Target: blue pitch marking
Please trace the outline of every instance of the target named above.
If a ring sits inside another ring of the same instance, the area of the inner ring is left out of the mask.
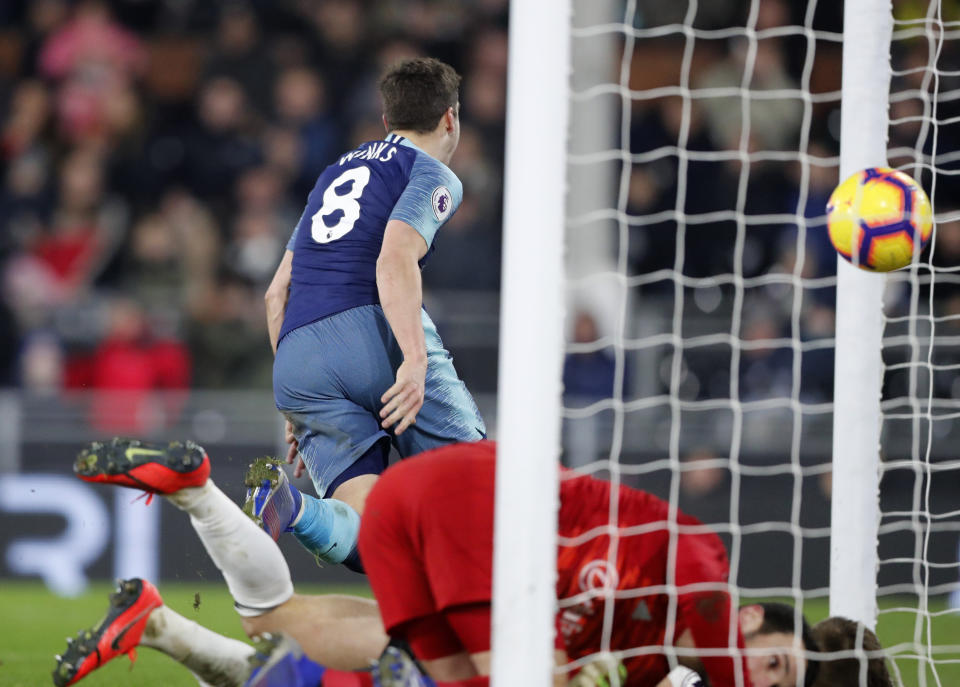
[[[906,231],[915,243],[918,239],[918,233],[916,228],[909,219],[900,221],[894,224],[877,227],[870,227],[861,218],[860,223],[863,238],[858,251],[859,264],[869,267],[868,263],[871,244],[874,237],[880,237],[895,234],[902,231]],[[900,189],[902,193],[904,214],[909,218],[912,213],[912,187],[886,172],[881,172],[875,168],[865,169],[864,181],[882,180]]]

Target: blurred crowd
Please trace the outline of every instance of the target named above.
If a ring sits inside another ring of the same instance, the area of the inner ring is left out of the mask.
[[[508,0],[3,0],[0,14],[0,384],[52,395],[70,389],[269,388],[271,364],[261,297],[318,173],[341,151],[383,134],[376,82],[384,67],[404,56],[429,55],[448,61],[463,75],[461,143],[451,166],[464,182],[465,202],[439,237],[439,252],[423,275],[426,290],[498,290],[499,282]],[[762,38],[751,45],[740,35],[715,31],[698,37],[684,76],[686,38],[681,32],[637,41],[629,85],[637,93],[687,80],[691,97],[636,97],[620,145],[645,161],[631,166],[624,203],[630,224],[626,263],[632,276],[673,269],[682,249],[682,274],[693,279],[735,274],[738,278],[688,283],[684,291],[684,336],[731,333],[741,341],[735,356],[729,343],[687,349],[676,381],[669,362],[655,371],[628,352],[619,377],[611,349],[569,355],[564,372],[571,406],[598,398],[675,391],[684,399],[729,398],[735,386],[741,401],[788,396],[796,389],[794,355],[801,355],[799,399],[816,403],[832,399],[833,353],[823,342],[832,337],[835,262],[823,223],[823,207],[837,180],[841,44],[825,37],[842,29],[840,4],[778,1],[716,0],[696,5],[695,30],[750,25]],[[960,98],[943,99],[932,127],[928,90],[953,91],[960,69],[957,41],[945,41],[937,51],[938,82],[929,80],[929,42],[920,38],[895,44],[895,90],[917,93],[891,102],[891,164],[906,165],[922,154],[960,149]],[[940,223],[931,262],[941,268],[960,264],[960,178],[949,155],[937,163],[935,208],[954,220]],[[674,316],[674,280],[646,280],[630,297],[638,312],[661,312],[669,332]],[[934,303],[938,334],[960,333],[960,289],[946,277],[937,281]],[[686,22],[688,4],[640,0],[633,24],[639,29]],[[603,335],[595,312],[570,312],[575,342],[588,344]],[[887,300],[894,317],[929,299],[897,282]],[[938,396],[960,396],[956,374],[934,380]],[[809,23],[822,38],[773,30]],[[895,371],[888,379],[889,396],[908,383]],[[778,273],[805,280],[798,299],[795,281],[761,279]],[[929,167],[908,168],[930,189]],[[677,210],[688,218],[681,235],[677,230]],[[914,3],[897,1],[902,12],[915,12]]]
[[[439,240],[444,259],[434,261],[426,276],[429,289],[498,289],[506,53],[507,0],[426,2],[343,0],[3,0],[0,11],[0,386],[16,386],[40,394],[75,389],[269,388],[272,358],[266,334],[262,297],[318,173],[338,155],[360,142],[383,137],[377,81],[386,66],[406,56],[432,55],[451,63],[462,75],[462,141],[452,165],[470,192]],[[479,260],[489,269],[462,269]]]

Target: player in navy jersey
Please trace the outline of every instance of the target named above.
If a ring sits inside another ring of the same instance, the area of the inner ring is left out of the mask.
[[[296,474],[306,468],[321,499],[293,500],[268,484],[252,493],[248,510],[260,519],[274,538],[289,525],[304,545],[323,560],[357,568],[356,537],[362,505],[377,476],[386,467],[391,441],[403,458],[453,441],[474,441],[484,438],[486,430],[472,397],[460,380],[430,318],[422,307],[420,270],[433,250],[436,234],[461,203],[462,185],[447,165],[459,142],[459,76],[450,66],[429,57],[404,61],[391,68],[380,81],[387,138],[365,143],[337,158],[319,177],[266,296],[269,332],[275,352],[274,387],[276,405],[287,419],[288,462],[298,459]]]

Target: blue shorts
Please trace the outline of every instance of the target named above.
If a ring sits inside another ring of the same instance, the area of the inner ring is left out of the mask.
[[[402,458],[453,442],[485,439],[486,429],[474,400],[455,371],[450,354],[445,349],[428,314],[422,311],[428,360],[424,403],[417,416],[417,421],[397,437],[380,426],[381,395],[394,384],[396,371],[404,358],[380,306],[372,305],[353,308],[290,331],[280,342],[274,364],[274,391],[277,408],[291,421],[301,454],[319,496],[325,497],[348,476],[381,472],[385,467],[386,451],[391,440]],[[378,445],[383,446],[383,460],[360,459]]]

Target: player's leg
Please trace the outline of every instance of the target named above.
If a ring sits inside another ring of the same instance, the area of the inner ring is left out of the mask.
[[[195,530],[225,578],[248,636],[282,631],[297,639],[311,657],[334,666],[351,669],[364,664],[380,653],[386,641],[374,603],[363,599],[348,600],[342,596],[315,596],[295,595],[288,567],[281,552],[271,538],[209,481],[203,488],[182,490],[167,497],[176,505],[189,513]],[[352,615],[339,617],[335,614],[347,611]]]
[[[173,505],[187,513],[196,532],[208,553],[221,572],[241,615],[256,615],[284,603],[293,595],[293,587],[288,568],[282,554],[271,538],[243,513],[209,478],[209,460],[204,450],[192,442],[171,442],[167,444],[149,444],[135,440],[115,439],[108,442],[94,442],[78,456],[73,469],[82,480],[137,487],[151,493],[164,495]]]
[[[386,641],[372,602],[357,599],[293,596],[289,572],[281,553],[269,536],[239,510],[206,476],[209,472],[209,460],[200,448],[189,444],[153,447],[136,442],[118,440],[105,444],[94,444],[78,458],[78,475],[93,481],[133,484],[156,493],[165,493],[170,501],[189,514],[195,529],[226,580],[248,632],[252,634],[282,630],[296,637],[307,649],[310,655],[333,665],[353,668],[378,655]],[[196,466],[187,473],[175,473],[166,463]],[[339,621],[334,616],[348,610],[354,615]],[[177,488],[180,483],[194,484],[203,478],[203,485]],[[345,649],[347,644],[352,645],[352,654]]]
[[[148,444],[133,440],[115,439],[108,442],[94,442],[78,456],[74,469],[80,478],[89,481],[135,486],[149,492],[164,495],[173,505],[187,513],[196,532],[208,553],[224,577],[241,616],[259,615],[288,601],[294,594],[288,566],[275,542],[239,509],[209,478],[209,460],[203,449],[192,442],[161,444]]]
[[[252,647],[242,642],[219,635],[178,614],[164,605],[156,588],[149,582],[135,578],[119,582],[116,592],[110,596],[107,613],[97,625],[79,632],[75,638],[69,638],[66,652],[56,657],[57,664],[53,674],[53,683],[59,687],[74,684],[94,670],[120,655],[127,654],[134,658],[136,648],[143,646],[161,651],[184,665],[204,684],[216,687],[227,687],[243,684],[249,672],[248,659],[253,653]]]
[[[487,687],[490,679],[485,676],[476,676],[462,680],[446,681],[435,680],[423,672],[420,665],[402,648],[392,645],[386,648],[378,660],[372,662],[370,669],[359,671],[340,671],[310,659],[292,638],[281,636],[270,636],[264,643],[264,650],[257,655],[253,661],[256,665],[245,687]]]
[[[388,641],[382,625],[376,603],[372,599],[342,595],[328,595],[316,596],[295,594],[290,602],[262,615],[243,619],[244,628],[249,637],[280,632],[294,637],[310,658],[331,668],[342,670],[354,670],[364,667],[381,654]]]
[[[268,458],[257,459],[250,467],[245,478],[248,490],[243,510],[275,540],[284,532],[292,532],[304,547],[320,560],[332,563],[341,563],[354,571],[362,571],[355,544],[360,522],[359,513],[373,484],[386,461],[386,442],[379,442],[359,460],[338,476],[330,487],[334,498],[319,499],[301,492],[289,482],[280,461]]]
[[[301,515],[292,524],[292,531],[303,546],[323,560],[340,563],[357,572],[364,572],[356,546],[361,517],[367,497],[387,461],[387,445],[383,441],[374,446],[358,461],[335,479],[328,489],[329,498],[320,499],[307,494],[302,495],[303,507]]]
[[[339,637],[350,637],[364,661],[378,656],[385,642],[374,604],[368,600],[336,596],[312,596],[294,595],[289,570],[280,550],[269,536],[209,480],[209,460],[202,448],[190,442],[154,445],[128,440],[116,439],[106,443],[96,442],[80,454],[75,465],[78,476],[88,481],[135,486],[149,492],[163,494],[175,505],[189,514],[195,530],[226,581],[248,634],[283,631],[292,635],[317,659],[340,665],[339,659],[330,655]],[[350,616],[338,629],[335,617],[350,612]],[[353,657],[347,656],[349,667],[357,667]]]
[[[393,370],[383,339],[390,333],[375,316],[379,309],[368,306],[342,312],[288,333],[279,346],[274,367],[274,390],[277,406],[291,423],[300,453],[320,500],[307,499],[294,532],[307,548],[327,562],[351,564],[355,551],[359,514],[371,485],[387,465],[389,435],[382,429],[370,400],[392,383]]]
[[[355,549],[346,550],[355,539],[365,501],[377,477],[387,466],[388,450],[387,435],[379,425],[380,395],[392,384],[395,370],[403,358],[380,307],[358,307],[288,334],[278,354],[274,377],[276,401],[293,425],[298,446],[319,495],[334,499],[317,500],[303,494],[303,511],[289,527],[307,549],[327,562],[341,563],[358,570]],[[481,440],[487,432],[474,401],[458,376],[429,316],[422,314],[429,359],[424,402],[416,424],[393,440],[403,457],[456,442]],[[309,374],[303,371],[303,361],[326,345],[336,352],[311,362]],[[355,512],[342,508],[344,502]]]
[[[392,438],[401,456],[405,457],[455,442],[474,442],[486,438],[486,428],[475,402],[467,387],[459,378],[453,364],[452,357],[444,347],[434,324],[427,313],[423,310],[422,319],[428,356],[428,367],[425,382],[425,393],[423,405],[417,416],[416,424],[411,425],[402,435]]]

